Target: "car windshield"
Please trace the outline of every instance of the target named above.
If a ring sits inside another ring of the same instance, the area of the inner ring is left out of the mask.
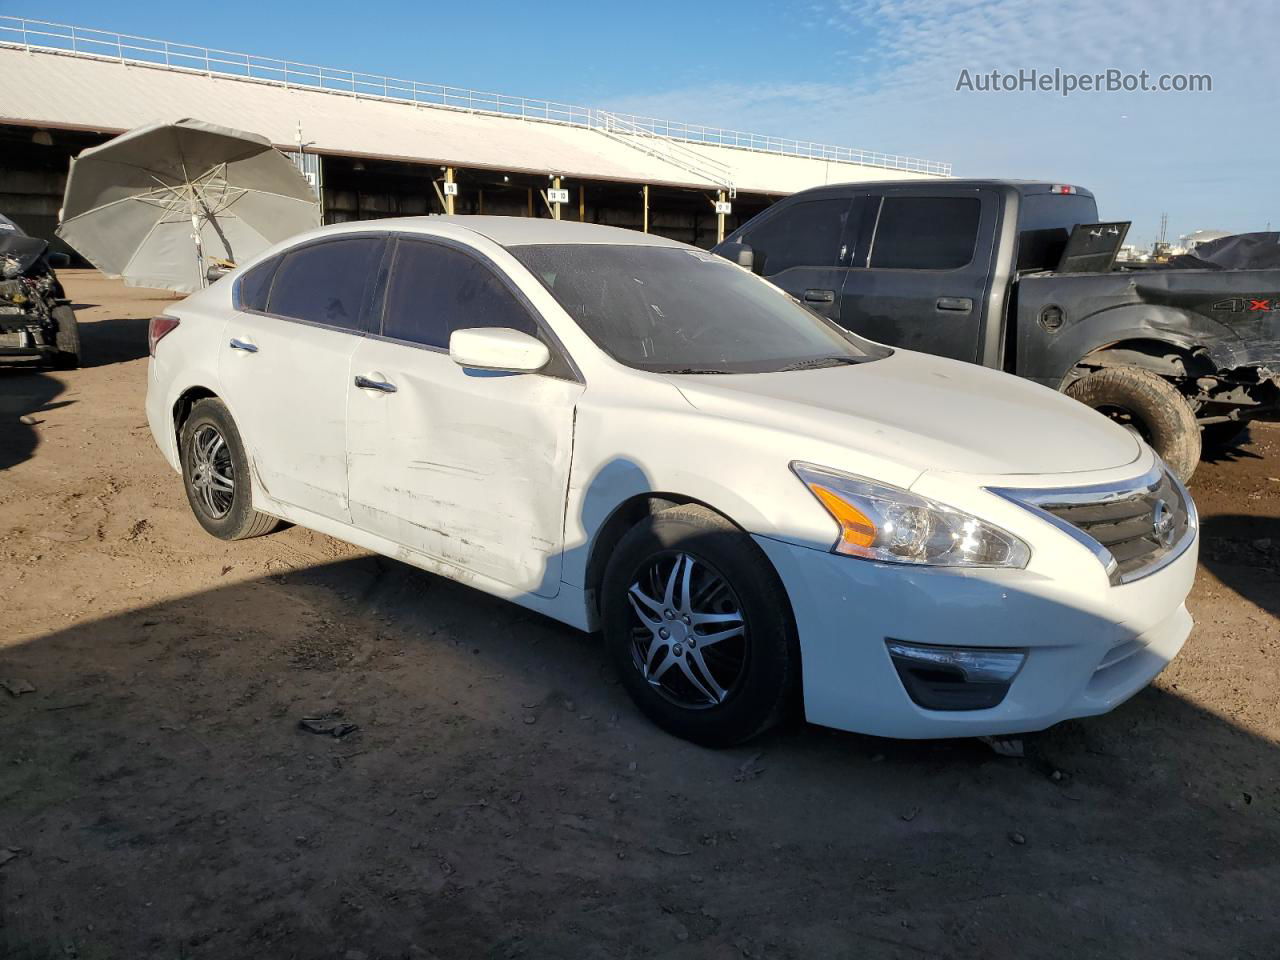
[[[511,247],[511,253],[535,275],[591,339],[612,358],[633,368],[666,373],[748,373],[812,368],[865,361],[889,355],[889,350],[845,331],[800,305],[795,299],[723,258],[695,249],[613,244],[550,244]]]

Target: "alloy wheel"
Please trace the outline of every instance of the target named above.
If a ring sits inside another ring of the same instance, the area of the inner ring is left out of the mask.
[[[627,592],[632,611],[632,661],[649,685],[668,700],[684,708],[703,709],[720,705],[738,689],[747,670],[747,624],[741,603],[726,579],[707,563],[685,552],[660,554],[646,561]]]
[[[190,448],[189,481],[204,511],[213,519],[221,519],[229,513],[234,502],[235,486],[235,471],[230,449],[220,431],[214,425],[206,423],[200,426],[193,434]]]

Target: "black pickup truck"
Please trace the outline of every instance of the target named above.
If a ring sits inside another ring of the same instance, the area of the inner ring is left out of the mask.
[[[1113,263],[1128,223],[1099,223],[1094,195],[1081,187],[1037,182],[972,180],[919,180],[825,186],[790,196],[755,217],[716,247],[716,252],[755,271],[846,328],[880,342],[1002,369],[1064,392],[1125,423],[1142,434],[1184,479],[1191,476],[1204,446],[1229,444],[1248,420],[1280,416],[1280,269],[1129,269]]]

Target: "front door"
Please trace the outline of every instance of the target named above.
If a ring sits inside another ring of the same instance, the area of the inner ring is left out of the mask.
[[[299,247],[251,272],[245,280],[265,274],[270,286],[252,308],[246,304],[227,322],[218,365],[222,394],[236,422],[259,480],[271,498],[333,519],[348,521],[345,421],[351,357],[360,339],[361,317],[370,276],[374,274],[384,241],[381,237],[361,236],[330,240]]]
[[[440,242],[401,238],[394,251],[380,330],[357,346],[348,381],[348,471],[353,524],[412,549],[507,585],[515,591],[553,597],[558,592],[575,403],[583,390],[552,343],[553,360],[544,373],[508,374],[462,368],[449,357],[447,345],[452,330],[484,326],[508,327],[539,336],[538,320],[496,271],[468,251]]]
[[[999,205],[991,191],[957,190],[939,187],[935,196],[896,195],[888,189],[868,218],[870,241],[868,257],[859,256],[845,275],[839,321],[844,327],[875,341],[960,360],[980,362],[984,311],[992,267]]]
[[[850,253],[846,238],[855,231],[852,221],[860,207],[860,200],[847,195],[782,204],[756,225],[751,226],[738,239],[752,247],[755,271],[817,312],[835,321],[840,319],[840,292]]]

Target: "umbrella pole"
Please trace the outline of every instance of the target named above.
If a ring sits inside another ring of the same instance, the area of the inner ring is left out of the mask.
[[[207,286],[207,274],[205,269],[200,232],[200,215],[193,211],[191,215],[191,219],[193,230],[192,238],[194,242],[197,270],[200,285],[201,289]]]

